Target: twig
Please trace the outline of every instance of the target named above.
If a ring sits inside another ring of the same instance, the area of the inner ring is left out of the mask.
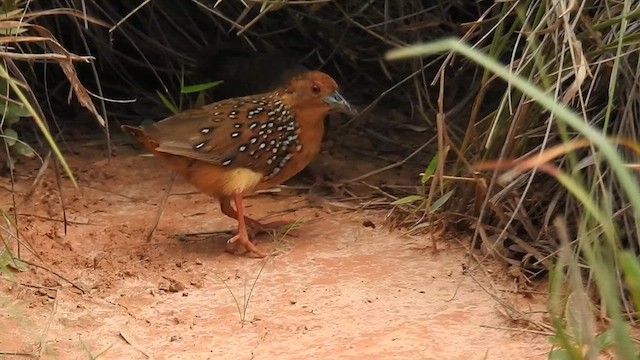
[[[46,338],[50,329],[53,320],[57,311],[59,291],[57,288],[56,291],[54,301],[50,315],[46,326],[40,339],[39,346],[38,354],[37,358],[41,358],[45,349],[46,345]]]
[[[110,34],[123,23],[138,11],[149,3],[152,0],[144,0],[143,2],[126,15],[120,20],[112,27],[108,30]]]
[[[63,222],[66,220],[62,219],[58,219],[50,217],[34,214],[22,213],[18,213],[19,216],[31,217],[43,220],[55,222]],[[81,225],[98,226],[98,224],[92,224],[88,222],[83,222],[68,220],[67,223],[70,224],[77,225]]]
[[[498,326],[480,325],[480,327],[493,329],[511,331],[523,332],[542,335],[548,336],[552,336],[554,333],[551,331],[544,331],[520,328],[500,327]]]
[[[176,180],[176,176],[175,172],[172,172],[170,180],[164,194],[161,202],[157,210],[155,218],[149,231],[146,237],[146,241],[150,241],[159,223],[160,219],[162,215],[172,188]]]
[[[274,211],[256,220],[260,221],[263,221],[286,214],[290,213],[307,208],[312,208],[315,206],[308,204],[305,204],[297,206],[293,207],[293,206],[283,210],[278,211]],[[296,202],[298,202],[304,201],[304,199],[301,199]],[[292,206],[295,203],[295,202],[292,202]]]
[[[0,52],[0,58],[7,58],[19,60],[41,61],[50,60],[72,60],[79,61],[88,63],[96,58],[89,56],[67,55],[54,53],[36,54],[26,54],[6,52]]]
[[[261,18],[265,15],[272,9],[273,5],[274,4],[269,4],[268,6],[255,17],[239,30],[236,35],[239,36],[243,34],[246,31]]]
[[[12,352],[4,352],[0,351],[0,356],[10,356],[23,357],[36,358],[36,355],[30,353]]]
[[[19,230],[19,220],[17,214],[18,211],[17,206],[15,183],[15,170],[13,166],[10,166],[11,189],[9,190],[11,194],[11,200],[13,208],[12,210],[14,218],[13,221],[14,234],[15,238],[19,240],[20,237]],[[11,154],[8,143],[4,140],[4,150],[9,161],[11,161]],[[17,245],[17,254],[20,258],[21,248],[21,244],[18,240]],[[0,134],[4,136],[4,131],[0,125]],[[8,246],[3,239],[4,246],[8,248]],[[5,106],[5,111],[7,111],[8,103]],[[9,235],[11,232],[9,229]]]
[[[56,181],[58,199],[59,199],[62,212],[64,233],[66,237],[67,233],[68,227],[67,211],[65,198],[63,194],[63,187],[61,175],[61,171],[60,171],[57,158],[53,158],[53,162]]]
[[[375,99],[355,116],[337,129],[338,132],[350,126],[354,122],[362,118],[364,114],[370,110],[387,95],[393,91],[398,88],[406,82],[413,79],[413,77],[421,73],[431,64],[427,64],[406,77],[391,87],[384,91]]]
[[[425,147],[429,145],[434,141],[435,137],[433,137],[426,142],[416,150],[402,160],[386,166],[375,170],[365,174],[351,179],[346,181],[345,183],[350,183],[355,182],[386,171],[400,166],[404,164],[409,160],[422,151]]]
[[[386,192],[379,187],[368,183],[363,181],[362,180],[361,184],[365,185],[365,186],[377,191],[387,198],[391,200],[391,201],[395,201],[399,198],[395,196],[387,192]]]
[[[58,287],[52,287],[35,284],[21,282],[20,285],[23,286],[38,289],[52,290],[57,290],[60,288]]]
[[[98,188],[93,186],[81,184],[78,186],[83,187],[92,190],[109,194],[117,196],[136,202],[146,202],[146,201],[142,199],[129,196],[113,191],[105,189]]]
[[[31,186],[24,197],[20,205],[21,206],[26,204],[31,198],[37,189],[43,178],[45,173],[49,166],[50,161],[52,152],[50,150],[44,159],[40,168]]]
[[[21,259],[21,261],[27,264],[44,270],[53,274],[54,275],[67,282],[74,287],[79,290],[83,294],[87,293],[86,292],[82,287],[59,273],[43,265],[38,264],[31,262],[27,260]]]

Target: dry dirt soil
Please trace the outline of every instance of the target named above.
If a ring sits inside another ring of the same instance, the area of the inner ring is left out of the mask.
[[[19,255],[29,263],[24,271],[14,272],[15,280],[0,279],[0,358],[36,356],[46,359],[87,359],[101,354],[100,359],[543,359],[550,349],[545,332],[531,327],[527,317],[542,316],[545,307],[544,284],[539,285],[540,292],[517,292],[505,266],[486,261],[480,266],[468,260],[466,239],[451,235],[407,236],[382,226],[387,211],[356,211],[326,204],[302,191],[248,197],[247,214],[257,218],[299,219],[304,225],[292,236],[261,235],[257,239],[259,248],[280,253],[266,260],[225,253],[225,242],[235,228],[235,222],[221,214],[216,203],[178,179],[173,187],[157,230],[149,242],[146,237],[171,176],[151,158],[130,147],[120,147],[109,164],[99,152],[80,147],[69,160],[81,186],[79,192],[63,179],[68,228],[63,227],[60,200],[51,169],[30,198],[25,200],[37,169],[19,169],[15,184],[19,228],[24,242]],[[0,209],[12,208],[11,181],[0,177]]]

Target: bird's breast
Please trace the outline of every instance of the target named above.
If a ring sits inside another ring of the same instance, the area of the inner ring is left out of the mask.
[[[265,174],[263,181],[257,186],[256,190],[265,189],[279,185],[294,176],[305,168],[319,152],[324,129],[322,120],[310,126],[301,126],[298,133],[299,139],[299,144],[295,149],[291,149],[290,156],[285,165],[278,169],[276,173]]]

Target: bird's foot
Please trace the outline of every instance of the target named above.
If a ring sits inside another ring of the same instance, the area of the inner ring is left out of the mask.
[[[241,231],[240,233],[234,236],[227,241],[228,245],[225,250],[229,253],[234,254],[236,253],[241,244],[248,252],[255,254],[258,258],[263,258],[267,256],[267,254],[258,249],[256,245],[250,240],[246,231]]]

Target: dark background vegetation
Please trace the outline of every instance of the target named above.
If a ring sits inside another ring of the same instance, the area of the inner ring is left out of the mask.
[[[136,10],[137,2],[58,1],[33,3],[43,10],[60,7],[71,7],[114,27],[91,25],[86,28],[82,18],[67,16],[40,17],[37,22],[46,26],[67,50],[77,54],[90,54],[96,57],[94,65],[84,64],[77,66],[83,84],[96,94],[101,91],[107,99],[136,99],[126,104],[106,102],[108,113],[121,122],[134,122],[144,118],[161,118],[169,114],[155,92],[159,90],[177,98],[182,76],[186,85],[224,79],[225,84],[208,92],[208,101],[259,92],[300,66],[325,71],[337,79],[350,99],[358,104],[366,105],[428,62],[389,63],[382,60],[385,51],[398,46],[452,35],[461,36],[465,30],[461,24],[476,20],[493,2],[467,2],[470,6],[462,6],[464,2],[358,2],[329,2],[308,6],[289,5],[277,10],[261,13],[258,1],[249,10],[239,1],[223,1],[213,9],[207,2],[156,0]],[[440,64],[434,62],[415,80],[408,81],[381,99],[383,106],[393,106],[410,114],[418,106],[416,96],[435,98],[428,86]],[[43,67],[36,67],[33,75],[38,77],[39,93],[45,94],[44,86],[49,85],[48,94],[66,100],[67,92],[64,86],[50,86],[64,83],[64,78],[58,69],[49,66],[44,81]],[[54,111],[74,115],[73,110],[65,106],[66,101],[56,101]],[[465,71],[465,65],[459,61],[454,72]],[[413,93],[420,84],[419,95]]]

